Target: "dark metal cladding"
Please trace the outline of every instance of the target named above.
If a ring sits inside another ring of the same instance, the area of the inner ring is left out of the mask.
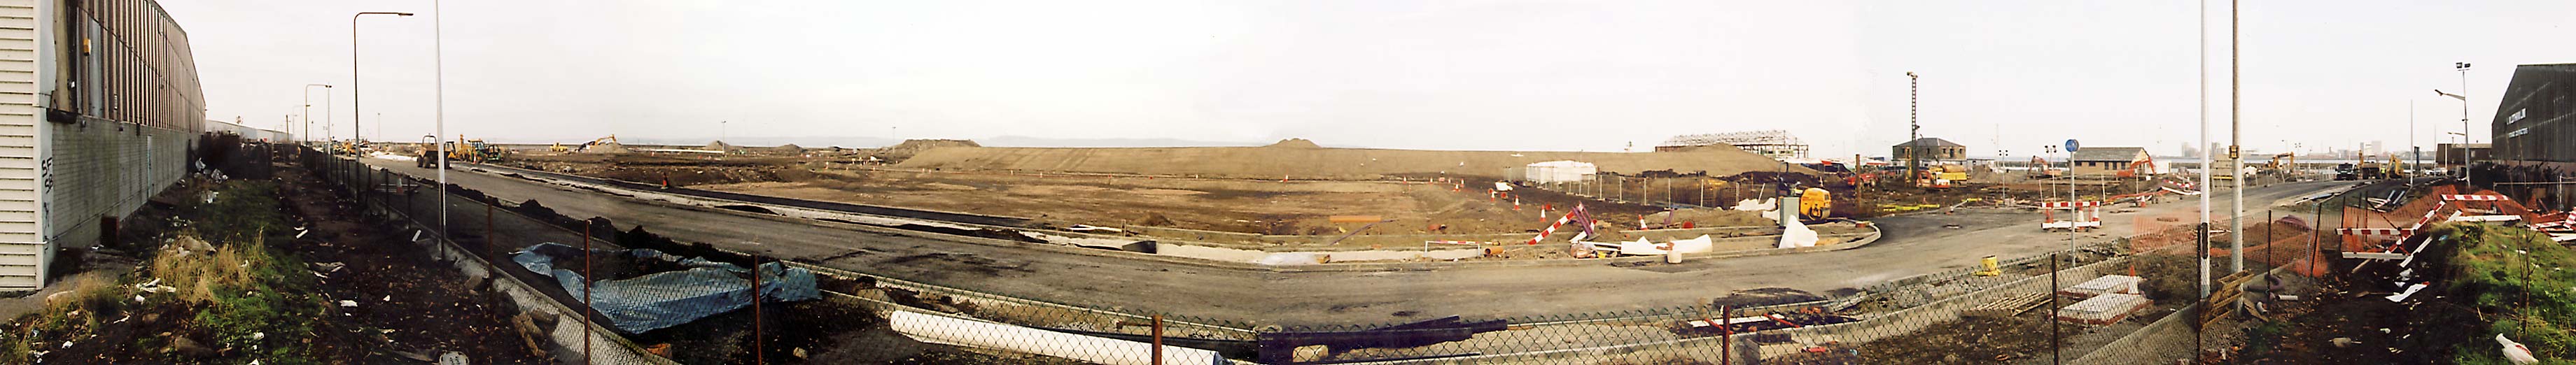
[[[85,117],[134,123],[159,128],[202,133],[206,106],[186,32],[153,0],[60,0],[45,8],[49,33],[53,54],[45,55],[55,71],[48,81],[54,85],[47,111],[49,121],[74,123]]]

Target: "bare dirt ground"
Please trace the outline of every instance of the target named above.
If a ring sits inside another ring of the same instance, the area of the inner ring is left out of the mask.
[[[1489,194],[1491,181],[1462,182],[1372,181],[1214,179],[1022,173],[936,172],[860,169],[825,158],[762,155],[702,156],[691,154],[525,154],[509,164],[521,167],[631,181],[783,197],[1030,218],[1062,226],[1081,224],[1104,226],[1137,225],[1262,234],[1340,234],[1358,230],[1367,223],[1333,223],[1327,218],[1338,215],[1370,215],[1392,220],[1367,229],[1372,234],[1476,233],[1518,233],[1542,229],[1575,204],[1584,204],[1595,218],[1631,229],[1638,217],[1663,211],[1657,208],[1524,188],[1512,199]],[[1685,215],[1674,223],[1701,226],[1768,225],[1748,211]]]

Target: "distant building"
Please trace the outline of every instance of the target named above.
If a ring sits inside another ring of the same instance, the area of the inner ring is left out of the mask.
[[[1746,151],[1777,159],[1803,159],[1808,157],[1810,146],[1784,130],[1764,130],[1756,131],[1710,134],[1676,135],[1654,148],[1658,152],[1670,152],[1705,146],[1724,144]]]
[[[2070,157],[2071,173],[2079,175],[2106,175],[2142,167],[2152,170],[2153,157],[2140,147],[2082,147]]]
[[[2546,165],[2563,169],[2576,166],[2576,143],[2568,143],[2576,140],[2576,124],[2576,63],[2566,64],[2522,65],[2515,68],[2512,78],[2500,95],[2498,108],[2490,123],[2494,159],[2498,162],[2515,165]],[[2478,144],[2472,144],[2467,150],[2472,161],[2483,162],[2490,161],[2476,154]],[[2443,153],[2444,165],[2452,165],[2453,153]]]
[[[1588,177],[1598,173],[1598,167],[1593,163],[1565,160],[1533,163],[1523,166],[1506,168],[1504,173],[1506,180],[1520,182],[1545,183],[1572,182],[1587,181]]]
[[[1919,157],[1926,161],[1949,160],[1961,160],[1966,158],[1965,146],[1938,138],[1925,137],[1892,146],[1891,153],[1891,161],[1896,164],[1901,165],[1916,158],[1917,150],[1922,153]]]
[[[2437,166],[2448,167],[2457,167],[2463,165],[2462,161],[2485,161],[2493,159],[2493,150],[2490,143],[2479,143],[2467,144],[2464,148],[2461,144],[2453,143],[2438,143],[2435,153],[2435,161]]]

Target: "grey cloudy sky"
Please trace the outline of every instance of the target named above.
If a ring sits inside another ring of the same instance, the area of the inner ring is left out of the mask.
[[[1675,134],[1786,128],[1817,145],[1818,155],[1878,154],[1905,137],[1907,70],[1922,73],[1924,133],[1973,146],[1972,153],[2026,155],[2070,137],[2092,146],[2145,146],[2165,154],[2194,139],[2196,26],[2192,2],[1941,1],[1401,2],[1370,1],[1173,2],[793,1],[731,2],[574,2],[537,0],[446,4],[446,108],[449,133],[516,141],[578,141],[613,133],[623,137],[714,138],[723,119],[731,136],[1155,138],[1247,142],[1299,137],[1334,145],[1432,149],[1616,150],[1633,141],[1642,149]],[[2422,144],[2458,127],[2459,103],[2429,92],[2460,84],[2450,62],[2475,62],[2469,81],[2478,134],[2514,64],[2576,62],[2576,49],[2546,42],[2576,20],[2576,1],[2417,2],[2393,1],[2252,1],[2242,12],[2246,145],[2265,150],[2382,140],[2404,144],[2408,101],[2417,103]],[[412,140],[430,131],[432,88],[430,8],[425,1],[170,2],[163,4],[192,37],[212,117],[272,128],[300,110],[301,84],[332,83],[334,131],[346,137],[351,114],[349,13],[410,10],[422,16],[361,20],[367,129],[387,140]],[[2226,121],[2224,3],[2212,4],[2212,110],[2216,122]]]

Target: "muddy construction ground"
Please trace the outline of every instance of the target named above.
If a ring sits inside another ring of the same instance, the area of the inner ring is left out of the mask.
[[[1461,234],[1525,232],[1543,228],[1576,204],[1581,203],[1598,219],[1631,229],[1638,217],[1661,212],[1660,208],[1526,189],[1515,200],[1489,196],[1490,183],[1377,180],[1364,181],[1216,179],[1027,173],[928,171],[839,163],[827,157],[670,154],[526,154],[509,164],[519,167],[639,182],[781,197],[1030,218],[1053,225],[1148,226],[1263,234],[1339,234],[1357,230],[1368,223],[1331,223],[1330,216],[1379,216],[1388,221],[1366,230],[1374,234],[1456,233]],[[1673,223],[1706,227],[1771,225],[1769,221],[1750,212],[1717,211],[1684,215]]]

